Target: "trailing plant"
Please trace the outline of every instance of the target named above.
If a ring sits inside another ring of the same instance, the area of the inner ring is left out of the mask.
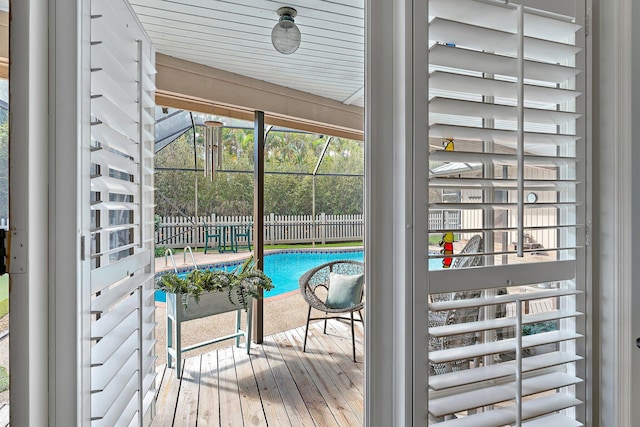
[[[534,335],[540,333],[548,332],[557,330],[557,323],[554,321],[546,321],[542,322],[530,324],[526,324],[522,326],[522,335]]]
[[[226,292],[230,302],[235,305],[234,295],[246,311],[250,297],[258,299],[262,298],[260,290],[268,291],[274,288],[271,279],[254,265],[253,257],[249,257],[244,263],[232,271],[216,270],[194,270],[187,274],[185,279],[174,273],[168,273],[162,276],[161,280],[157,283],[156,288],[168,293],[181,294],[186,309],[186,303],[188,296],[193,296],[197,302],[202,292]]]

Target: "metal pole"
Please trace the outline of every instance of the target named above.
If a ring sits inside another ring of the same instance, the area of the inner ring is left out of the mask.
[[[254,116],[254,210],[253,214],[254,218],[253,230],[254,242],[254,254],[255,266],[264,272],[264,166],[264,152],[266,135],[265,134],[264,112],[260,111],[255,111]],[[262,299],[257,299],[255,303],[254,331],[254,336],[255,342],[259,344],[263,342],[264,327],[264,308]],[[260,295],[264,291],[260,288]]]
[[[324,146],[313,172],[312,179],[313,179],[312,184],[312,215],[313,237],[313,246],[315,246],[316,237],[316,214],[315,209],[316,205],[315,200],[316,178],[318,170],[325,155],[329,145],[333,137],[329,136]]]
[[[518,298],[516,301],[516,400],[516,421],[515,426],[520,427],[522,422],[522,301]]]
[[[316,239],[316,208],[315,210],[316,204],[315,198],[316,188],[316,177],[315,172],[312,177],[312,246],[315,247]]]
[[[518,5],[517,8],[517,98],[517,235],[518,244],[517,257],[524,257],[524,9],[522,5]]]
[[[198,241],[198,185],[197,162],[197,153],[196,130],[195,123],[192,112],[190,115],[192,125],[193,137],[194,159],[195,179],[194,187],[195,197],[194,203],[195,207],[194,223],[194,233],[193,238],[196,251],[198,247],[197,239]]]

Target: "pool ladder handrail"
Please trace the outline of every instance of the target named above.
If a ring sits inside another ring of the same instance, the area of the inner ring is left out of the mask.
[[[195,259],[194,255],[190,246],[186,246],[183,251],[183,264],[186,264],[186,258],[187,250],[188,250],[191,256],[192,261],[195,268],[196,269],[198,269],[199,268],[195,260]]]
[[[165,251],[165,266],[169,265],[168,264],[167,257],[169,256],[172,262],[172,264],[174,268],[174,271],[177,275],[178,271],[177,266],[175,260],[175,259],[171,250],[171,248],[167,248]]]

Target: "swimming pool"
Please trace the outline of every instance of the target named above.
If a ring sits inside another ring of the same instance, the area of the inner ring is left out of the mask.
[[[293,251],[282,251],[265,254],[264,265],[264,271],[271,278],[274,285],[273,289],[265,293],[265,298],[279,295],[299,290],[298,280],[304,273],[314,267],[327,262],[344,259],[363,261],[363,250],[310,250],[306,251],[295,250]],[[242,261],[232,263],[220,264],[213,266],[201,266],[201,268],[210,268],[232,270],[236,268]],[[440,269],[442,264],[441,259],[430,259],[429,264],[431,270]],[[166,298],[164,292],[156,291],[156,301],[164,302]],[[188,272],[181,272],[180,275],[186,275]]]

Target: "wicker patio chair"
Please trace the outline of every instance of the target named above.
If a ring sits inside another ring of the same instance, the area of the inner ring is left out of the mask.
[[[364,292],[364,285],[359,296],[353,305],[343,308],[333,308],[326,305],[326,297],[317,293],[319,288],[324,288],[328,295],[330,284],[330,272],[346,275],[357,275],[364,274],[364,265],[362,262],[350,260],[338,260],[326,263],[316,267],[303,274],[299,280],[300,291],[304,299],[309,305],[309,309],[307,318],[303,348],[303,352],[306,351],[306,347],[309,324],[311,320],[320,320],[324,319],[324,332],[326,335],[327,319],[335,319],[350,320],[352,336],[353,358],[356,362],[355,342],[354,321],[359,321],[363,323],[362,310],[364,306],[363,300]],[[311,312],[312,308],[325,313],[325,317],[311,317]],[[354,319],[354,311],[359,313],[361,319]],[[350,317],[345,317],[340,315],[349,313]]]
[[[465,323],[478,320],[480,313],[480,307],[468,308],[434,312],[429,312],[429,328],[434,327],[455,324]],[[483,241],[481,236],[475,234],[467,243],[459,254],[476,254],[472,256],[456,257],[451,268],[465,268],[483,265]],[[472,345],[476,343],[477,337],[475,333],[468,333],[454,336],[440,337],[429,336],[429,346],[431,352],[455,347]],[[471,360],[460,360],[442,364],[429,363],[429,375],[436,375],[469,368]],[[479,298],[482,292],[478,290],[457,292],[453,294],[449,293],[438,294],[431,297],[433,302],[474,298]]]

